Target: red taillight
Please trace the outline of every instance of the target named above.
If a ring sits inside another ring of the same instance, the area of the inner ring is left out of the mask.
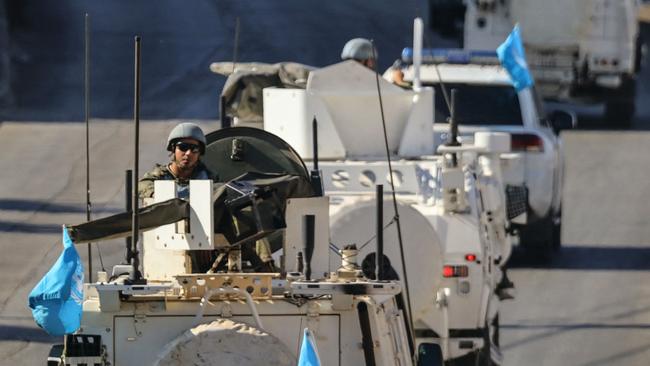
[[[454,270],[452,266],[444,266],[443,269],[443,277],[447,278],[453,276]]]
[[[529,152],[544,152],[544,143],[541,137],[537,135],[533,134],[511,134],[511,150],[514,152],[520,151]]]
[[[476,261],[476,255],[472,254],[466,254],[465,257],[466,261],[472,262]]]
[[[443,277],[447,278],[458,277],[467,277],[468,275],[468,267],[466,266],[452,266],[448,265],[443,267],[443,272],[442,270]]]

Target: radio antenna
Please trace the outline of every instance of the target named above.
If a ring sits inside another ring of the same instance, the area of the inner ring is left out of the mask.
[[[236,16],[235,30],[234,45],[233,54],[232,69],[232,73],[234,73],[237,60],[238,52],[238,48],[240,32],[240,18]]]
[[[451,102],[447,88],[439,70],[438,64],[432,59],[433,67],[436,72],[445,103],[451,114],[452,106],[452,102]],[[423,31],[422,34],[419,38],[425,42],[426,42],[427,49],[432,50],[432,48],[429,37]],[[415,46],[414,49],[414,53],[413,58],[415,58]],[[414,39],[418,36],[414,35]]]
[[[85,41],[84,58],[84,103],[85,125],[86,157],[86,220],[90,222],[91,211],[90,190],[89,153],[89,85],[89,16],[86,12],[85,17],[84,28],[85,32],[84,37]],[[92,245],[89,241],[87,245],[88,257],[88,274],[89,282],[92,283],[93,270],[92,269]]]
[[[417,357],[415,353],[414,342],[415,338],[412,317],[412,310],[409,291],[409,285],[402,238],[401,227],[395,190],[393,172],[387,135],[386,125],[382,99],[379,81],[379,75],[377,71],[377,55],[374,40],[370,40],[372,47],[373,57],[375,61],[373,66],[373,70],[375,74],[377,92],[378,96],[381,118],[386,156],[389,170],[389,174],[393,205],[395,215],[393,220],[396,224],[398,241],[400,253],[400,258],[403,270],[404,280],[404,294],[406,299],[407,309],[406,319],[409,330],[409,343],[413,357]]]
[[[132,266],[132,270],[128,281],[132,284],[147,282],[142,277],[139,268],[140,261],[138,248],[139,228],[139,222],[138,211],[139,207],[137,184],[139,173],[139,125],[140,103],[140,58],[141,40],[140,36],[135,36],[135,63],[134,76],[135,80],[134,85],[134,162],[133,173],[132,196],[132,242],[131,247],[132,258],[131,262]]]
[[[84,41],[85,45],[84,54],[84,104],[85,126],[86,158],[86,220],[90,221],[92,208],[90,194],[90,166],[89,143],[89,131],[90,109],[90,18],[88,13],[86,12],[84,22]],[[87,245],[88,257],[88,279],[91,284],[92,282],[93,275],[92,264],[92,245],[89,241]],[[97,247],[98,254],[102,271],[105,271],[100,247]]]
[[[226,98],[222,95],[219,100],[219,111],[221,127],[222,128],[232,127],[232,121],[226,115]],[[240,18],[236,16],[234,41],[233,52],[232,69],[231,73],[235,72],[236,65],[238,53],[238,49],[240,30]]]

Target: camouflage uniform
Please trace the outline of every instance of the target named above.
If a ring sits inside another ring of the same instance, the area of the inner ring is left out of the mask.
[[[161,165],[157,164],[152,171],[145,173],[145,174],[138,184],[138,190],[140,198],[146,198],[153,197],[154,191],[154,180],[176,180],[178,187],[178,198],[188,198],[187,191],[189,187],[189,180],[181,179],[176,178],[169,169],[169,165]],[[199,162],[195,168],[190,179],[210,179],[214,181],[218,178],[216,174],[208,170],[202,162]]]

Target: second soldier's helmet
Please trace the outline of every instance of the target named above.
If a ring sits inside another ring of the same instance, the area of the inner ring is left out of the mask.
[[[341,60],[346,60],[350,59],[359,60],[375,59],[377,56],[375,51],[373,55],[373,44],[368,39],[362,38],[355,38],[348,41],[345,45],[342,51],[341,56]]]
[[[206,138],[201,128],[197,125],[193,123],[180,123],[172,129],[169,135],[167,142],[167,150],[170,152],[174,150],[174,144],[179,140],[185,138],[190,138],[195,140],[199,142],[201,146],[201,154],[205,153]]]

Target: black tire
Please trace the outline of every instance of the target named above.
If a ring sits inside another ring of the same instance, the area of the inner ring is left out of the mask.
[[[47,366],[59,366],[63,365],[62,357],[64,349],[64,345],[62,344],[56,344],[51,347],[48,357],[47,362]]]
[[[520,246],[531,261],[539,263],[548,263],[553,257],[557,248],[555,241],[556,232],[554,223],[551,215],[544,218],[534,221],[520,228],[519,232],[520,242]]]
[[[561,217],[559,217],[554,220],[553,227],[553,249],[558,252],[561,248],[562,243],[561,242]]]
[[[606,102],[605,109],[605,116],[606,123],[610,124],[613,127],[617,127],[627,129],[631,127],[636,110],[635,106],[636,86],[636,80],[631,77],[625,77],[621,86],[617,91],[615,98]]]
[[[494,319],[493,321],[494,333],[493,338],[493,342],[495,345],[500,347],[500,328],[499,315],[497,314]]]
[[[610,124],[613,127],[617,127],[621,128],[628,129],[632,126],[633,119],[635,114],[635,104],[633,100],[631,101],[611,101],[606,103],[605,112],[605,117],[606,123]]]
[[[491,354],[491,343],[498,347],[499,345],[499,319],[498,315],[493,319],[491,326],[486,325],[484,329],[484,346],[477,355],[478,357],[475,364],[482,366],[498,366],[499,364],[492,359]],[[490,331],[493,330],[493,333]]]
[[[491,358],[491,343],[498,347],[499,347],[499,319],[498,314],[493,321],[491,327],[486,324],[483,330],[483,334],[484,346],[480,349],[461,357],[451,360],[447,360],[444,364],[447,366],[496,366],[500,365]],[[492,340],[490,340],[491,333],[491,329],[493,329]]]

